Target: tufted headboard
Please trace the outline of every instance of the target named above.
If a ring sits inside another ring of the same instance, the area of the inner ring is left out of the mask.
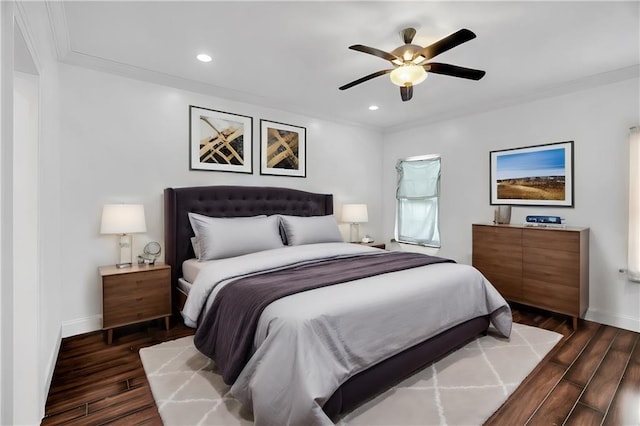
[[[301,216],[315,216],[333,214],[333,198],[331,194],[319,194],[286,188],[237,186],[205,186],[201,187],[168,188],[164,190],[165,263],[171,265],[172,282],[173,288],[177,286],[178,278],[182,276],[182,262],[195,256],[189,239],[194,236],[187,214],[192,212],[214,217],[238,217],[279,214]]]

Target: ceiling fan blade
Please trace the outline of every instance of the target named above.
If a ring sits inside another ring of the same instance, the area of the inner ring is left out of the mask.
[[[380,76],[390,73],[394,69],[386,69],[388,70],[384,70],[378,71],[356,80],[349,83],[340,87],[339,86],[339,90],[345,90],[374,78]]]
[[[355,45],[349,46],[349,50],[350,49],[354,50],[373,55],[386,60],[391,61],[398,60],[402,62],[402,58],[399,57],[388,52],[383,51],[379,49],[374,48],[358,44],[359,45]]]
[[[470,40],[471,40],[477,36],[471,31],[467,29],[462,29],[424,48],[415,55],[417,56],[422,56],[427,60]]]
[[[428,72],[462,78],[474,80],[480,80],[486,73],[485,71],[441,63],[428,63],[423,65],[424,69]]]
[[[412,98],[413,92],[413,86],[409,84],[406,86],[401,86],[400,88],[400,92],[402,100],[403,101],[408,101]]]
[[[407,28],[403,30],[402,29],[401,35],[405,44],[411,44],[416,33],[416,30],[413,28]]]

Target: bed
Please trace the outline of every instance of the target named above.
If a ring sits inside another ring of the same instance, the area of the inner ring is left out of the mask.
[[[230,218],[263,215],[282,215],[306,217],[331,215],[333,211],[333,197],[329,194],[319,194],[285,188],[232,186],[210,186],[206,187],[167,188],[164,193],[165,245],[165,261],[172,266],[172,291],[175,309],[183,309],[189,288],[184,285],[183,263],[195,256],[190,238],[194,235],[188,216],[190,212],[212,217]],[[329,395],[315,400],[323,412],[310,421],[317,424],[324,424],[324,417],[335,419],[342,413],[350,411],[362,403],[433,361],[460,347],[479,334],[486,332],[492,316],[500,315],[503,328],[508,327],[507,335],[510,330],[511,318],[508,306],[501,297],[492,293],[492,297],[497,297],[501,299],[499,306],[492,311],[465,320],[441,332],[388,357],[340,381],[339,386]],[[271,423],[263,417],[256,418],[256,423]],[[248,383],[256,381],[253,377],[242,377]],[[238,398],[246,404],[251,404],[250,400]],[[496,291],[488,284],[489,292]],[[256,416],[256,405],[254,401],[253,409]]]

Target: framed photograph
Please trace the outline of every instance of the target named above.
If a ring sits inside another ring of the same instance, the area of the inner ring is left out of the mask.
[[[190,170],[202,170],[247,173],[251,174],[253,170],[252,165],[252,117],[208,109],[194,106],[190,106]]]
[[[263,175],[276,175],[285,176],[306,177],[306,128],[260,119],[261,129],[261,152],[260,156],[261,160],[261,166],[260,173]]]
[[[490,151],[490,205],[521,205],[540,206],[573,207],[574,203],[573,190],[573,141],[561,142],[513,149]]]

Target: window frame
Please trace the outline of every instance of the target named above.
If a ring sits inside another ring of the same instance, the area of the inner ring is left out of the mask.
[[[429,154],[427,155],[423,155],[408,157],[403,159],[399,159],[396,163],[396,167],[401,162],[421,161],[428,160],[439,159],[440,163],[439,176],[438,180],[437,207],[436,223],[435,225],[438,231],[438,244],[431,244],[401,240],[399,234],[398,225],[400,202],[397,194],[398,188],[398,184],[396,184],[396,192],[395,199],[396,203],[395,212],[394,238],[397,243],[413,245],[424,247],[441,249],[442,243],[442,239],[440,233],[440,200],[441,196],[440,191],[440,184],[442,168],[442,156],[439,154]],[[397,170],[396,172],[396,179],[397,177]]]

